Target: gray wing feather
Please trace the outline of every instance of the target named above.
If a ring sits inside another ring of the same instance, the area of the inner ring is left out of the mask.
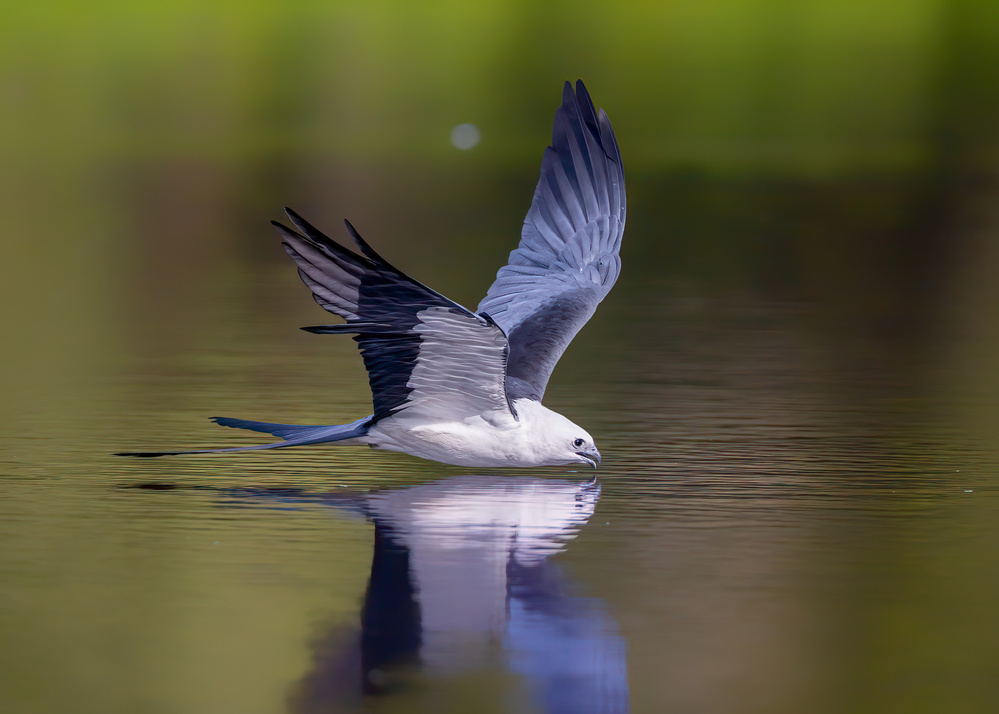
[[[575,95],[568,81],[563,91],[563,102],[555,117],[552,145],[545,150],[540,179],[524,224],[521,240],[477,309],[489,315],[507,333],[509,344],[507,378],[518,387],[518,392],[540,399],[559,357],[613,285],[620,272],[619,250],[625,224],[626,206],[624,177],[619,149],[610,122],[602,109],[598,115],[582,82],[577,82]]]
[[[347,227],[361,254],[354,253],[319,231],[290,209],[286,211],[300,233],[275,222],[286,250],[298,266],[300,275],[321,307],[347,320],[344,324],[312,326],[302,329],[319,334],[355,334],[369,376],[374,408],[371,424],[403,411],[411,418],[458,419],[479,416],[500,424],[516,418],[505,390],[507,342],[502,330],[489,318],[477,315],[396,269],[375,252],[348,222]]]

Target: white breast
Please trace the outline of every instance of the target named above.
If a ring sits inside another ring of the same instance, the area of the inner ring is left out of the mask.
[[[552,420],[568,421],[563,417],[532,400],[521,399],[514,404],[519,420],[510,419],[489,421],[479,416],[449,421],[428,421],[424,414],[408,415],[405,410],[380,421],[372,427],[365,440],[375,448],[405,453],[422,458],[460,466],[485,467],[533,466],[552,465],[565,462],[553,460],[553,450],[546,438],[546,423]]]

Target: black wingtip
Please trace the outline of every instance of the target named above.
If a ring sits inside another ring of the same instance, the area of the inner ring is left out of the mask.
[[[368,244],[361,236],[354,226],[345,218],[344,223],[347,230],[353,241],[364,256],[386,268],[400,274],[402,273],[389,263]]]
[[[592,126],[593,130],[597,130],[597,112],[587,89],[581,80],[577,80],[576,89],[576,96],[577,104],[586,123]]]
[[[277,221],[271,221],[271,225],[276,228],[279,234],[283,238],[282,243],[286,248],[286,250],[291,247],[287,240],[304,241],[308,243],[314,243],[314,241],[310,241],[307,237],[302,235],[293,229]]]
[[[291,208],[286,207],[285,211],[293,224],[298,230],[293,229],[277,221],[270,221],[285,240],[282,243],[285,249],[295,262],[299,263],[298,256],[302,255],[297,243],[302,242],[323,252],[337,254],[353,260],[363,260],[363,258],[330,238],[311,225]]]
[[[344,219],[344,223],[347,230],[352,239],[359,248],[367,255],[369,252],[373,252],[370,247],[351,223],[348,219]]]
[[[329,238],[301,216],[287,205],[284,209],[286,214],[296,228],[309,238],[314,241],[320,244],[324,244],[332,242]]]
[[[567,80],[564,84],[563,89],[563,95],[562,99],[563,107],[567,107],[572,106],[575,102],[575,96],[571,82]]]
[[[333,328],[344,327],[341,325],[318,325],[314,326],[309,326],[299,327],[300,330],[313,334],[333,334],[339,331]]]
[[[611,124],[604,109],[597,110],[582,79],[577,79],[575,85],[575,93],[573,93],[571,83],[566,81],[563,92],[563,109],[572,110],[578,110],[583,123],[589,127],[599,139],[607,158],[619,164],[621,163],[620,152]]]
[[[173,455],[180,452],[118,452],[113,454],[114,456],[123,457],[152,458],[170,455]]]

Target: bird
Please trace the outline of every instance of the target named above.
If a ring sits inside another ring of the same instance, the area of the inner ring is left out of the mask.
[[[602,458],[590,433],[541,402],[556,362],[617,280],[621,270],[620,249],[627,214],[624,175],[617,139],[604,109],[596,110],[583,82],[564,84],[561,104],[555,114],[551,145],[544,150],[540,176],[517,246],[474,312],[400,271],[378,254],[346,219],[344,223],[357,252],[329,238],[291,209],[284,209],[293,227],[272,221],[301,278],[321,307],[345,320],[341,323],[300,328],[313,334],[352,334],[358,345],[372,393],[373,413],[350,423],[335,425],[294,425],[213,416],[220,426],[271,434],[281,441],[247,446],[177,451],[123,452],[116,455],[144,457],[252,451],[329,443],[360,445],[465,467],[525,467],[583,465],[595,468]]]

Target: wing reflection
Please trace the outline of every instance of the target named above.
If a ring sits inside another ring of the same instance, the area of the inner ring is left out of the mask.
[[[371,573],[361,615],[361,631],[347,647],[341,643],[335,652],[321,642],[314,647],[313,670],[299,683],[292,703],[298,712],[335,711],[351,697],[398,693],[417,696],[445,680],[486,673],[513,673],[526,686],[506,687],[501,699],[508,711],[587,712],[626,712],[629,706],[625,644],[600,600],[575,596],[573,583],[549,557],[563,549],[592,514],[600,494],[599,484],[517,477],[465,476],[413,487],[369,494],[359,504],[376,527]]]

